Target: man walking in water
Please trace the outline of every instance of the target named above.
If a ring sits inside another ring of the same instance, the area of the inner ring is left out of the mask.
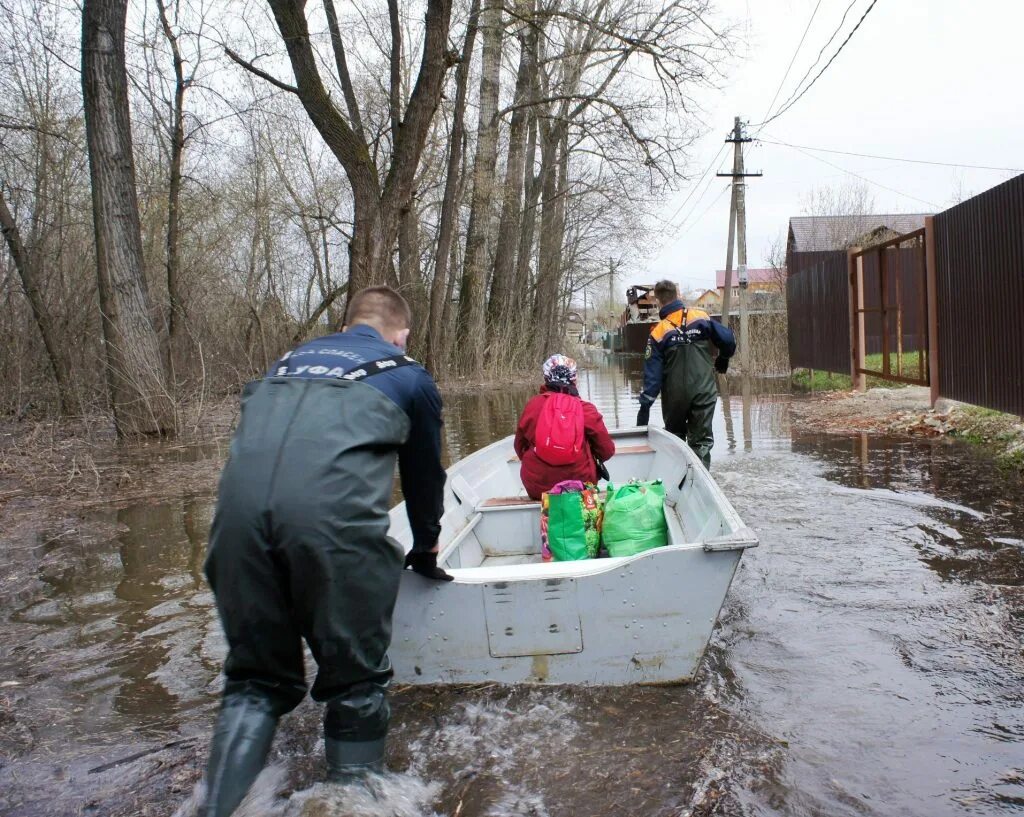
[[[363,289],[351,299],[343,331],[316,339],[286,354],[263,379],[245,389],[240,420],[220,483],[206,567],[230,650],[223,668],[227,679],[208,764],[206,817],[228,817],[238,806],[266,761],[279,717],[295,708],[306,694],[302,642],[307,642],[319,667],[311,696],[326,703],[324,730],[328,779],[343,783],[382,769],[389,716],[386,688],[392,673],[387,653],[403,561],[402,549],[386,536],[396,458],[415,544],[403,563],[429,579],[451,580],[436,564],[445,473],[440,460],[441,400],[432,377],[403,352],[410,330],[410,309],[402,296],[387,287]]]
[[[715,321],[703,310],[686,307],[679,298],[676,284],[663,279],[655,285],[654,293],[660,307],[659,313],[660,321],[653,327],[645,349],[644,383],[636,425],[647,426],[651,407],[660,392],[666,430],[685,440],[700,458],[706,468],[710,468],[710,452],[714,443],[712,423],[718,392],[713,369],[724,375],[736,347],[734,336],[730,329]],[[712,359],[712,344],[718,349],[718,358]]]

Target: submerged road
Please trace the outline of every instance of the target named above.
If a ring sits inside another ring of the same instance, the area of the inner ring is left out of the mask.
[[[992,815],[1024,811],[1024,655],[1024,490],[973,447],[947,441],[803,434],[789,424],[790,396],[774,385],[733,383],[717,414],[713,473],[744,519],[760,535],[761,547],[745,555],[698,682],[675,689],[482,688],[457,692],[401,689],[396,693],[392,766],[401,772],[381,783],[377,802],[364,794],[314,785],[320,762],[319,708],[306,704],[281,724],[276,751],[291,796],[249,812],[262,815],[616,815]],[[200,496],[96,513],[88,522],[111,531],[105,539],[85,538],[55,511],[54,530],[27,546],[41,549],[34,590],[4,599],[0,639],[0,815],[171,814],[190,792],[212,724],[222,643],[201,570],[212,499]],[[454,460],[510,432],[530,389],[456,397],[447,402],[447,456]],[[582,374],[581,393],[599,406],[610,426],[634,422],[640,360],[603,359]]]

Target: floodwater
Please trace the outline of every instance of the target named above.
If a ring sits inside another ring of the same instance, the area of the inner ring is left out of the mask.
[[[307,702],[281,724],[272,768],[248,815],[443,815],[449,817],[592,815],[992,815],[1024,812],[1024,654],[1024,489],[971,447],[954,442],[799,434],[790,427],[785,385],[733,382],[716,418],[713,474],[762,544],[745,554],[701,673],[692,686],[664,689],[481,688],[468,690],[399,690],[394,697],[391,774],[371,793],[320,785],[319,708]],[[222,640],[201,571],[212,501],[209,495],[100,512],[84,521],[110,531],[107,537],[81,534],[75,520],[59,516],[39,543],[34,580],[4,605],[0,646],[0,813],[27,817],[73,814],[170,814],[190,795],[215,712]],[[454,460],[510,432],[529,390],[461,396],[447,401],[447,457]],[[610,426],[633,423],[640,360],[599,358],[581,377],[581,391],[602,410]]]

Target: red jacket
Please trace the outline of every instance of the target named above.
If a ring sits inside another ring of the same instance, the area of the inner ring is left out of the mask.
[[[548,394],[547,387],[542,387],[540,392],[526,404],[519,420],[514,442],[515,451],[521,460],[521,480],[531,498],[540,499],[541,494],[562,480],[579,480],[585,482],[596,482],[598,477],[594,457],[607,461],[615,454],[615,445],[605,426],[602,416],[593,404],[581,400],[583,409],[585,438],[578,460],[572,464],[564,466],[552,466],[542,461],[535,452],[535,442],[536,426]]]

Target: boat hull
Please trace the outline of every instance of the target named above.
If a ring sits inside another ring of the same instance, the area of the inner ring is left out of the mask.
[[[616,485],[633,478],[663,480],[668,544],[634,556],[544,563],[540,554],[539,504],[526,497],[519,480],[519,465],[509,437],[476,452],[448,469],[438,562],[454,576],[453,582],[434,582],[408,571],[403,574],[393,622],[391,654],[397,682],[416,684],[528,683],[605,685],[686,683],[695,676],[744,549],[758,543],[689,447],[661,428],[613,429],[617,454],[606,463]],[[403,504],[392,509],[390,535],[408,551],[412,537]]]
[[[413,684],[450,684],[486,682],[590,685],[683,684],[694,678],[743,551],[734,549],[707,553],[701,547],[674,546],[645,554],[595,575],[534,580],[439,584],[408,573],[404,576],[395,616],[391,652],[397,682]]]

